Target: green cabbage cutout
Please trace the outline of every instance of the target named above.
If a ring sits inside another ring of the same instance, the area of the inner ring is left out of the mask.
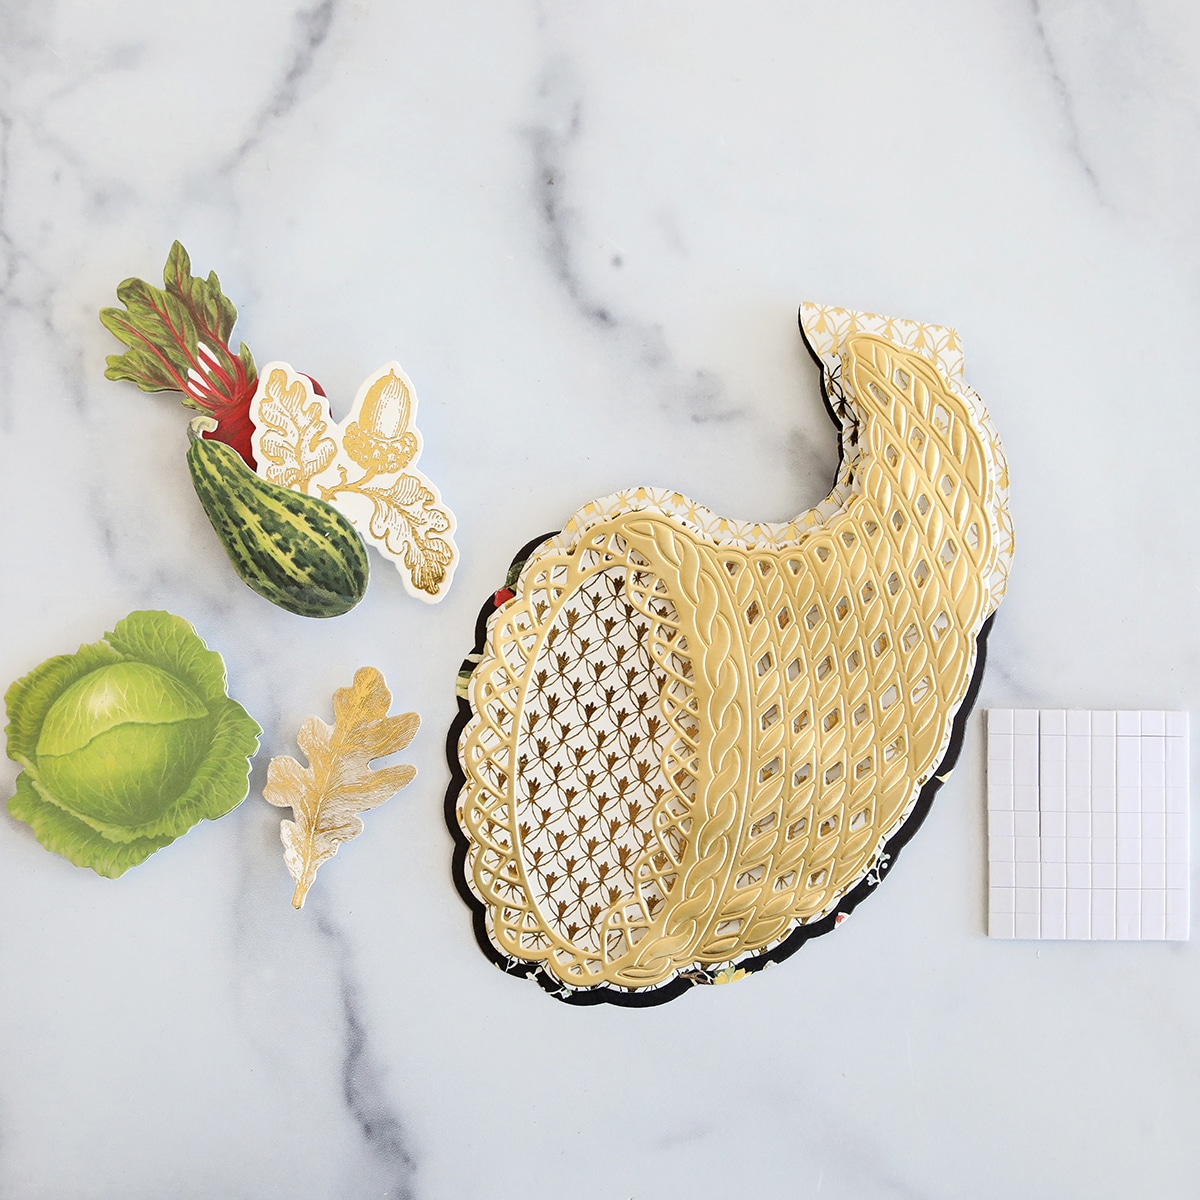
[[[114,879],[203,820],[220,818],[239,804],[248,794],[249,761],[257,751],[260,726],[226,692],[226,673],[221,655],[207,648],[188,621],[166,612],[144,611],[131,613],[99,642],[81,646],[76,654],[52,657],[10,686],[6,694],[8,755],[23,767],[8,805],[11,815],[30,825],[43,847]]]

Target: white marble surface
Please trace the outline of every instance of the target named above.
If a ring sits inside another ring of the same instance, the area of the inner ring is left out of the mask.
[[[1200,702],[1200,572],[1191,457],[1200,438],[1195,336],[1200,320],[1200,18],[1189,0],[580,4],[213,0],[202,3],[0,1],[0,606],[0,683],[101,633],[132,608],[165,607],[187,616],[227,658],[233,690],[267,730],[248,802],[111,883],[43,851],[24,826],[0,816],[0,1194],[11,1200],[326,1197],[778,1197],[832,1200],[1191,1197],[1200,1192],[1200,953],[1193,944],[999,944],[986,938],[982,718],[974,718],[961,765],[876,899],[782,966],[731,987],[698,989],[657,1010],[571,1009],[487,964],[450,880],[443,743],[478,606],[525,539],[559,525],[580,503],[637,481],[675,486],[730,516],[783,518],[823,495],[836,454],[794,321],[801,297],[956,325],[1010,455],[1019,558],[993,635],[983,706],[1192,709]],[[320,627],[272,608],[237,582],[194,499],[184,464],[184,410],[102,377],[105,355],[119,349],[95,317],[126,274],[154,279],[175,236],[241,306],[238,330],[261,361],[286,357],[347,403],[361,377],[396,355],[421,391],[426,468],[458,512],[463,562],[448,601],[424,607],[379,565],[364,603]],[[289,751],[300,720],[367,661],[385,670],[401,707],[419,709],[418,776],[321,875],[306,909],[295,914],[277,839],[279,814],[259,798],[266,756]]]

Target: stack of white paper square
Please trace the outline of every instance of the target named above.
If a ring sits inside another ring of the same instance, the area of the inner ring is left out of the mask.
[[[988,711],[989,934],[993,937],[1039,939],[1186,939],[1189,934],[1188,725],[1187,713],[1154,711],[993,710]]]

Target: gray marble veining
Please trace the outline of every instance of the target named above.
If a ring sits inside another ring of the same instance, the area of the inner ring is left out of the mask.
[[[0,1196],[21,1200],[545,1197],[608,1200],[737,1195],[827,1199],[1194,1196],[1200,965],[1192,945],[999,945],[987,939],[981,722],[929,818],[875,898],[842,927],[763,975],[642,1012],[571,1009],[487,964],[451,882],[443,743],[479,603],[501,583],[511,553],[592,498],[639,482],[676,488],[731,516],[781,519],[821,498],[837,455],[794,315],[804,297],[954,325],[1009,453],[1018,544],[1012,584],[992,634],[981,706],[1194,709],[1200,696],[1200,569],[1189,452],[1200,440],[1192,357],[1200,310],[1200,20],[1189,1],[771,4],[390,4],[361,0],[163,5],[8,0],[0,6],[0,573],[0,684],[104,631],[131,609],[163,606],[188,617],[227,660],[231,689],[266,730],[248,801],[111,883],[44,852],[23,825],[0,816]],[[413,603],[380,560],[355,612],[321,625],[273,609],[237,581],[195,500],[184,464],[186,415],[176,400],[103,379],[105,356],[120,349],[95,318],[126,275],[155,279],[175,236],[240,306],[235,337],[322,380],[340,417],[366,373],[396,356],[419,388],[426,467],[458,514],[463,558],[451,595],[436,608]],[[275,810],[260,799],[268,756],[293,752],[298,723],[369,662],[424,724],[410,751],[420,773],[323,871],[303,912],[292,911]]]

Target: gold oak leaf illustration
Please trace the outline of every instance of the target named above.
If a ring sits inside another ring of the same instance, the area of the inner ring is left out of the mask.
[[[392,554],[401,556],[416,587],[432,595],[437,593],[454,553],[452,547],[437,535],[449,529],[450,521],[445,511],[438,506],[434,494],[414,475],[402,474],[387,488],[363,487],[361,492],[370,498],[374,507],[369,528],[374,538],[382,540]]]
[[[380,805],[412,780],[417,770],[409,764],[370,769],[370,761],[396,753],[409,744],[421,721],[414,712],[388,716],[392,698],[381,672],[371,666],[358,669],[352,687],[336,689],[333,697],[334,723],[332,727],[314,715],[305,719],[296,740],[310,763],[305,768],[288,755],[271,759],[263,798],[277,807],[291,807],[294,819],[280,823],[286,864],[296,883],[292,906],[299,910],[320,866],[337,852],[340,843],[356,837],[364,828],[358,814]]]
[[[327,468],[337,454],[337,442],[325,435],[328,427],[324,407],[318,399],[311,398],[303,382],[299,381],[288,387],[286,371],[276,368],[269,372],[255,418],[265,429],[260,438],[260,455],[264,459],[265,475],[269,481],[294,490],[307,491],[309,482]]]

